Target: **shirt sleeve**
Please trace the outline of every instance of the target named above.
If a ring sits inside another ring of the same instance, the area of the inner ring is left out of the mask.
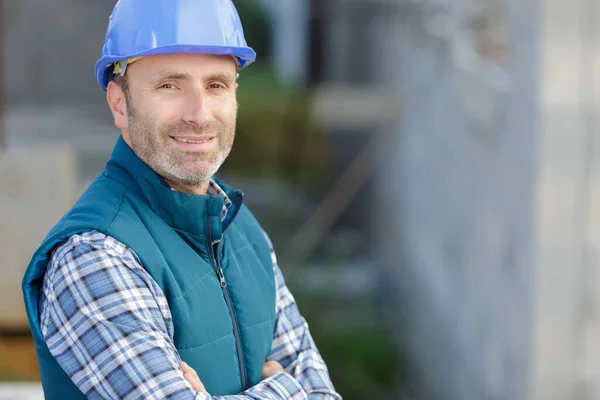
[[[268,359],[276,361],[299,382],[310,400],[341,400],[342,398],[335,390],[326,365],[310,333],[307,322],[301,314],[293,296],[286,285],[283,275],[279,267],[273,246],[269,238],[267,237],[271,250],[271,256],[274,270],[276,287],[276,324],[273,345]]]
[[[219,399],[243,400],[256,399],[306,399],[306,394],[297,380],[287,374],[279,372],[239,395],[215,397],[196,392],[185,379],[179,366],[180,358],[173,342],[173,325],[166,298],[157,284],[143,268],[134,252],[111,237],[93,231],[73,236],[53,253],[44,280],[40,320],[43,335],[51,353],[76,386],[90,399],[192,399],[196,400]]]

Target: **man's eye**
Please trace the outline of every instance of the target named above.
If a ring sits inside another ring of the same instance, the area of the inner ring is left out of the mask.
[[[165,89],[175,89],[175,85],[171,84],[164,84],[160,86],[160,88]]]
[[[212,89],[217,89],[224,88],[224,86],[218,83],[214,83],[209,86]]]

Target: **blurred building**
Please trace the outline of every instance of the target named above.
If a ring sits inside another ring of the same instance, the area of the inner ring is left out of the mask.
[[[373,93],[392,100],[399,95],[397,134],[379,154],[386,164],[363,189],[351,213],[363,221],[355,226],[369,226],[370,253],[387,276],[392,275],[401,298],[397,313],[392,325],[399,346],[407,350],[420,379],[419,397],[439,399],[594,399],[600,397],[599,269],[597,260],[599,223],[598,200],[598,100],[600,93],[599,10],[591,0],[562,3],[548,0],[535,3],[504,0],[474,1],[332,0],[311,2],[309,82],[346,87],[345,92],[371,99]],[[356,130],[366,143],[374,135],[385,135],[386,120]],[[339,135],[337,143],[349,144]]]
[[[598,248],[598,138],[599,52],[598,9],[591,0],[569,2],[455,1],[332,0],[313,3],[324,22],[318,25],[321,45],[312,68],[320,78],[340,85],[369,86],[400,95],[400,119],[390,155],[372,182],[364,209],[371,226],[370,237],[377,263],[392,274],[402,298],[395,328],[399,346],[408,350],[421,381],[423,399],[587,399],[600,398]],[[366,134],[378,134],[377,125]]]
[[[78,162],[77,177],[83,181],[90,181],[102,168],[119,133],[111,125],[110,113],[105,104],[105,97],[95,81],[93,66],[99,55],[110,12],[114,5],[114,1],[81,2],[70,0],[49,2],[26,1],[1,1],[4,56],[1,60],[4,72],[3,80],[6,142],[9,148],[40,148],[68,146],[74,148]]]

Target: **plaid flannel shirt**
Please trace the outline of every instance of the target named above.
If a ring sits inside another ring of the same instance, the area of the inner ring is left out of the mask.
[[[72,236],[54,251],[44,278],[40,319],[42,332],[51,353],[78,388],[90,399],[192,399],[196,400],[219,399],[341,399],[331,383],[327,368],[311,336],[309,329],[284,281],[271,244],[271,251],[276,283],[276,326],[271,352],[268,359],[278,361],[288,373],[277,373],[238,395],[214,397],[194,391],[184,377],[179,365],[180,359],[173,342],[173,323],[167,301],[159,286],[145,270],[134,252],[113,238],[95,230]],[[226,196],[215,183],[211,182],[208,193]],[[223,217],[230,205],[226,198]]]

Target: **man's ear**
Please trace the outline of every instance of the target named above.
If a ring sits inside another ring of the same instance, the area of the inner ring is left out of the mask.
[[[128,117],[126,97],[125,93],[119,85],[113,81],[110,81],[107,88],[107,92],[106,96],[108,104],[113,116],[115,126],[120,129],[128,129]]]

